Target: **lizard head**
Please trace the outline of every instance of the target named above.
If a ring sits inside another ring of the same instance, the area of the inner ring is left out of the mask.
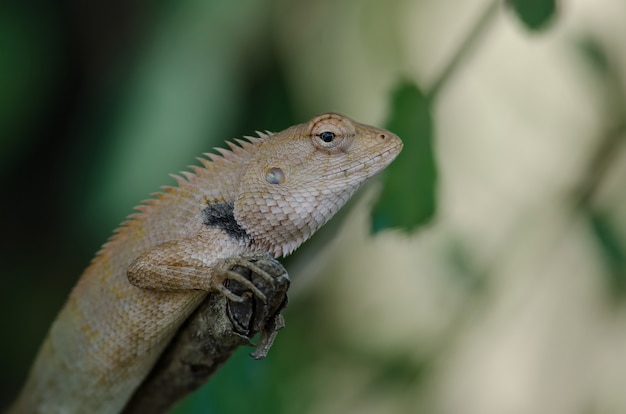
[[[234,205],[234,214],[237,221],[250,237],[255,248],[273,253],[277,257],[289,254],[321,227],[342,207],[365,180],[384,169],[400,152],[403,144],[399,138],[389,131],[361,124],[339,114],[329,113],[317,116],[310,121],[271,135],[261,141],[251,157],[243,174]]]

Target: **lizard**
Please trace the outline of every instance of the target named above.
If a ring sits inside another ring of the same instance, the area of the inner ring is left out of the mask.
[[[243,300],[223,285],[228,279],[235,280],[249,288],[254,295],[263,298],[263,293],[246,279],[229,270],[240,255],[266,253],[275,258],[289,255],[332,217],[367,179],[384,169],[400,153],[403,144],[399,137],[389,131],[359,123],[337,113],[326,113],[277,133],[268,132],[227,143],[229,149],[218,149],[198,159],[201,164],[174,177],[178,185],[167,186],[137,207],[101,248],[79,279],[53,323],[36,357],[24,387],[9,410],[11,414],[34,413],[119,413],[142,382],[180,326],[210,292],[219,292],[234,301]],[[250,262],[245,263],[252,271],[271,280],[270,276]]]

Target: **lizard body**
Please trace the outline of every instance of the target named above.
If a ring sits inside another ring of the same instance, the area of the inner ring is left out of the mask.
[[[217,268],[228,258],[256,252],[267,252],[276,258],[289,254],[332,217],[364,181],[387,166],[403,148],[400,139],[388,131],[360,124],[338,114],[328,113],[275,134],[265,134],[229,145],[231,150],[218,150],[221,155],[207,154],[209,160],[201,158],[202,167],[194,167],[182,177],[175,176],[179,186],[168,187],[140,206],[104,245],[79,280],[52,326],[39,352],[23,390],[11,409],[10,413],[72,413],[81,412],[116,413],[121,411],[135,389],[139,386],[179,327],[210,291],[229,293],[223,286],[224,278]]]

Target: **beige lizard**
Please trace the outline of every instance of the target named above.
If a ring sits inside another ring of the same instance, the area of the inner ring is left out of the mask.
[[[338,114],[328,113],[275,134],[266,134],[230,145],[230,150],[218,150],[222,155],[207,154],[210,160],[201,159],[203,167],[191,167],[193,172],[177,178],[178,187],[168,187],[138,207],[139,212],[129,217],[102,248],[81,277],[54,323],[40,350],[25,386],[9,412],[16,413],[115,413],[121,411],[135,389],[139,386],[179,327],[210,291],[219,291],[233,300],[240,299],[223,286],[225,279],[234,278],[243,283],[237,275],[226,271],[233,257],[258,252],[267,252],[276,257],[288,255],[332,217],[365,180],[383,169],[399,154],[403,144],[398,137],[387,131],[358,123]],[[248,282],[249,288],[260,296],[264,295]],[[262,275],[261,269],[251,269]]]

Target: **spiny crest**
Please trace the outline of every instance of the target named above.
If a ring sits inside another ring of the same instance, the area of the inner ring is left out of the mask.
[[[105,242],[92,261],[92,264],[100,254],[106,250],[118,239],[123,236],[125,232],[129,230],[135,222],[150,214],[151,211],[158,206],[163,198],[188,184],[196,177],[206,170],[213,171],[217,168],[235,165],[248,158],[256,146],[273,134],[268,131],[265,133],[256,131],[258,137],[246,136],[242,139],[234,139],[235,143],[226,140],[226,144],[230,149],[214,148],[220,154],[210,153],[203,153],[204,157],[196,157],[203,166],[189,166],[191,171],[183,171],[178,174],[170,174],[179,186],[162,186],[161,191],[150,194],[150,198],[144,200],[138,205],[133,208],[137,211],[129,215],[114,231],[112,236]]]
[[[235,139],[235,143],[228,141],[225,142],[229,149],[218,147],[213,148],[219,153],[203,153],[204,157],[196,157],[201,162],[202,167],[194,165],[188,167],[192,171],[183,171],[178,174],[170,174],[175,180],[179,187],[165,186],[161,187],[162,191],[150,195],[154,198],[159,199],[167,194],[174,192],[178,188],[187,184],[197,176],[203,173],[204,169],[213,171],[215,168],[226,167],[234,165],[239,165],[242,160],[246,160],[253,151],[256,146],[269,137],[271,133],[266,134],[257,131],[258,137],[245,136],[244,139]],[[146,204],[145,200],[142,204]],[[148,204],[153,206],[153,203]]]
[[[229,149],[225,149],[220,147],[213,148],[220,154],[210,153],[206,153],[202,154],[207,158],[197,158],[205,168],[210,169],[217,167],[240,162],[241,160],[246,159],[256,146],[270,135],[257,132],[259,137],[244,136],[245,139],[235,139],[235,144],[231,141],[225,141]]]

